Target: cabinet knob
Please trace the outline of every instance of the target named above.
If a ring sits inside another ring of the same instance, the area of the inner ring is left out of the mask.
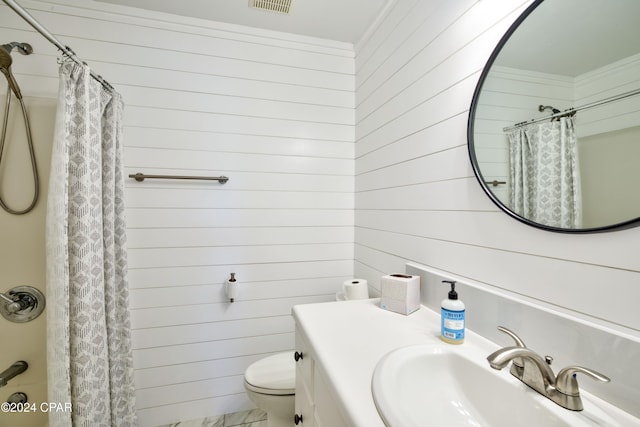
[[[296,362],[303,359],[303,353],[301,352],[297,352],[297,350],[294,354],[294,358]]]
[[[303,416],[301,415],[295,414],[294,417],[294,421],[295,425],[297,425],[301,423],[303,423]]]

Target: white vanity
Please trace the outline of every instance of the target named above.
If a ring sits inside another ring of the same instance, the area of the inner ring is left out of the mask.
[[[298,362],[296,373],[296,414],[304,417],[300,427],[337,427],[344,426],[385,427],[378,413],[371,393],[371,378],[377,362],[387,353],[397,348],[414,344],[439,343],[439,317],[433,311],[423,308],[408,316],[380,309],[378,299],[300,305],[294,307],[293,314],[296,324],[296,352],[303,353],[303,359]],[[487,355],[498,346],[488,346]]]
[[[513,382],[519,393],[531,393],[536,403],[562,417],[561,425],[583,425],[588,426],[607,425],[631,427],[640,425],[640,420],[584,392],[585,410],[581,412],[567,411],[541,396],[511,376],[507,369],[497,371],[490,369],[484,357],[501,347],[468,330],[464,345],[457,346],[445,344],[439,338],[440,315],[423,306],[416,313],[406,316],[381,309],[377,299],[365,300],[313,304],[294,306],[293,313],[296,324],[296,351],[298,358],[296,373],[296,414],[298,426],[307,427],[386,427],[377,410],[372,393],[372,377],[377,364],[386,354],[401,347],[432,344],[446,347],[447,351],[471,353],[474,360],[479,358],[478,365],[492,373],[504,376],[506,381]],[[512,345],[506,336],[502,345]],[[424,387],[430,387],[429,381],[424,381]]]

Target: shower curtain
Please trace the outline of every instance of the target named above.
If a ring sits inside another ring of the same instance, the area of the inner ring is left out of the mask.
[[[508,134],[510,153],[510,207],[516,213],[535,222],[549,226],[564,228],[580,228],[582,220],[580,176],[574,117],[563,117],[555,121],[531,124],[517,127]]]
[[[89,427],[136,426],[128,298],[125,224],[123,201],[123,175],[121,155],[121,125],[123,104],[119,93],[106,91],[102,85],[90,76],[88,67],[65,61],[60,66],[60,85],[51,168],[46,224],[47,280],[47,356],[49,401],[64,404],[72,403],[72,411],[49,412],[49,427],[85,426]]]

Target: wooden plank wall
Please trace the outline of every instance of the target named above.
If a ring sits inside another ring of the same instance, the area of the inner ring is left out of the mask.
[[[621,332],[639,336],[640,324],[633,300],[640,296],[640,262],[635,249],[640,233],[638,228],[613,233],[578,235],[552,233],[529,227],[510,218],[497,209],[482,192],[471,169],[466,147],[466,122],[474,90],[480,74],[494,47],[507,29],[530,1],[469,0],[452,2],[421,0],[398,0],[370,37],[356,46],[356,225],[355,272],[378,289],[380,276],[393,272],[403,272],[407,261],[434,267],[486,284],[488,290],[502,290],[534,301],[550,309],[584,318]]]
[[[141,427],[249,408],[242,386],[242,372],[249,363],[269,353],[293,348],[293,324],[289,315],[292,304],[331,300],[344,279],[355,276],[367,278],[375,291],[381,275],[404,270],[407,260],[431,266],[537,301],[553,310],[570,313],[638,337],[640,321],[633,306],[640,296],[640,268],[636,249],[640,230],[580,236],[550,233],[528,227],[504,215],[483,194],[474,177],[466,153],[466,121],[471,98],[480,73],[496,42],[530,1],[474,0],[397,0],[369,36],[354,49],[349,45],[139,11],[81,0],[23,1],[24,7],[120,90],[126,101],[126,166],[128,172],[229,175],[228,184],[163,181],[127,182],[127,197],[137,396]],[[3,38],[32,42],[37,53],[30,65],[16,64],[14,71],[33,96],[55,97],[57,85],[56,50],[2,7],[0,17]],[[243,284],[236,304],[226,303],[221,285],[233,270]]]
[[[126,181],[126,196],[135,377],[140,426],[151,426],[251,408],[243,387],[243,372],[249,364],[270,353],[293,350],[293,322],[289,312],[294,304],[333,300],[343,281],[353,276],[354,132],[354,56],[353,45],[153,13],[94,2],[64,1],[22,1],[31,14],[117,88],[125,98],[125,164],[127,173],[229,176],[229,183],[170,181]],[[30,41],[38,55],[15,64],[14,73],[31,95],[57,97],[56,50],[5,7],[1,7],[0,22],[5,40]],[[229,304],[222,285],[233,271],[241,284],[236,302]]]

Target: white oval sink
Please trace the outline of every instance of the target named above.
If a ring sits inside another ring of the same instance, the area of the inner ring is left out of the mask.
[[[490,368],[483,354],[466,345],[460,346],[432,345],[419,345],[400,348],[389,353],[380,360],[375,369],[372,381],[372,392],[377,409],[386,425],[390,427],[459,426],[471,427],[482,426],[488,427],[539,426],[551,427],[614,426],[619,425],[598,408],[588,409],[585,403],[585,411],[575,412],[562,408],[529,388],[507,373],[508,369],[497,371]]]

